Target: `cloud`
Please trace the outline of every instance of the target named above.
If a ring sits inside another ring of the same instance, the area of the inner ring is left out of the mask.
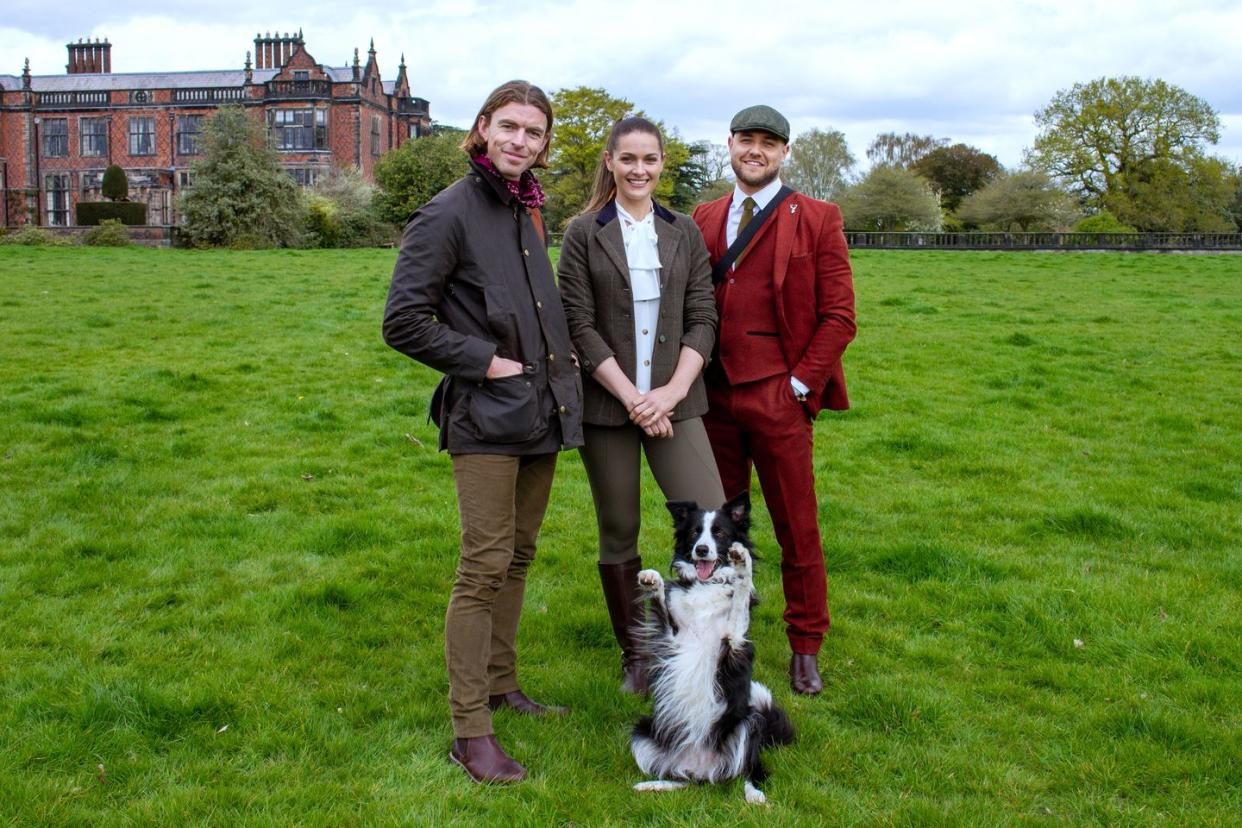
[[[730,116],[741,106],[764,100],[785,112],[796,131],[830,126],[844,131],[858,157],[878,131],[928,133],[977,145],[1012,167],[1035,136],[1031,115],[1060,89],[1107,74],[1159,77],[1203,98],[1221,112],[1225,129],[1219,154],[1241,162],[1242,61],[1232,40],[1242,28],[1242,6],[1222,0],[1187,0],[1174,6],[1149,0],[1108,0],[1092,4],[961,2],[952,11],[911,0],[893,0],[882,7],[803,0],[764,5],[748,0],[718,0],[709,7],[672,0],[634,0],[618,6],[589,0],[439,0],[396,7],[367,0],[347,4],[310,2],[293,7],[260,0],[252,3],[126,2],[116,6],[68,0],[50,16],[43,5],[19,0],[0,31],[0,55],[11,56],[0,72],[19,74],[21,57],[29,55],[36,74],[63,72],[66,41],[84,36],[110,38],[116,72],[238,68],[257,31],[303,29],[309,51],[321,62],[342,66],[374,39],[383,76],[391,79],[404,52],[415,94],[428,98],[437,121],[467,124],[488,92],[504,80],[521,76],[549,89],[598,85],[679,129],[684,138],[723,141]]]

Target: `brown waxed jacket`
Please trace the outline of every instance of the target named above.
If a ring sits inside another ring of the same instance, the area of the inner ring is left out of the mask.
[[[629,421],[625,406],[590,376],[599,364],[613,356],[631,382],[636,377],[636,352],[629,270],[615,203],[610,202],[598,211],[577,216],[566,229],[558,267],[558,280],[572,337],[585,374],[583,420],[591,425],[621,426]],[[654,208],[660,267],[661,290],[659,316],[651,368],[652,387],[666,385],[674,373],[682,346],[688,346],[703,356],[705,364],[710,360],[716,334],[717,316],[707,249],[698,227],[689,216],[670,211],[657,203]],[[706,392],[701,374],[669,417],[675,421],[700,416],[707,412]]]
[[[573,361],[572,343],[547,251],[529,211],[521,206],[498,178],[473,163],[470,172],[412,214],[404,233],[389,292],[383,326],[384,339],[391,347],[445,374],[432,414],[440,427],[440,448],[452,453],[537,454],[581,446],[581,380]],[[485,376],[494,354],[523,363],[525,374],[491,381]]]

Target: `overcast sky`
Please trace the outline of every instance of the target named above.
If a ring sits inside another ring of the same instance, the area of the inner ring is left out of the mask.
[[[303,31],[307,49],[322,64],[345,65],[374,38],[383,79],[392,79],[404,51],[414,93],[429,100],[434,119],[465,127],[488,92],[502,81],[521,76],[549,90],[584,85],[602,87],[678,129],[684,139],[723,142],[732,113],[753,102],[773,104],[790,119],[795,134],[813,127],[841,129],[861,163],[868,143],[879,131],[916,132],[973,144],[1015,167],[1036,134],[1032,114],[1059,90],[1109,74],[1160,78],[1206,100],[1222,117],[1222,140],[1213,152],[1242,164],[1242,3],[1237,0],[1065,2],[835,3],[824,0],[713,0],[690,4],[672,0],[507,0],[435,0],[397,4],[368,1],[314,2],[142,0],[33,2],[8,0],[0,26],[0,73],[18,75],[27,56],[36,75],[64,73],[67,42],[84,37],[110,39],[114,72],[240,68],[257,31]]]

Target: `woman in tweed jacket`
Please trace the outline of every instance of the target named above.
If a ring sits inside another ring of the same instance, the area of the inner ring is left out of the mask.
[[[612,624],[622,651],[623,691],[646,692],[646,670],[635,656],[630,630],[636,619],[636,575],[642,567],[639,555],[641,450],[667,501],[693,501],[705,508],[719,507],[725,498],[701,417],[708,408],[701,373],[711,355],[718,323],[708,253],[699,229],[688,216],[670,211],[652,199],[664,164],[663,139],[657,126],[645,119],[631,116],[614,124],[601,159],[590,204],[567,228],[558,266],[558,281],[571,334],[584,377],[583,417],[585,442],[580,451],[590,481],[599,529],[599,572]]]

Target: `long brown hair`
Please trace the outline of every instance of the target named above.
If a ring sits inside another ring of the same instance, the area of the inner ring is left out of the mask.
[[[643,132],[656,136],[661,156],[664,156],[664,145],[662,133],[656,124],[645,118],[638,116],[628,116],[615,122],[610,132],[599,161],[591,195],[586,206],[579,214],[597,211],[613,199],[616,193],[616,185],[612,171],[608,169],[606,157],[615,153],[620,138],[633,132]]]
[[[512,80],[496,88],[488,97],[476,116],[466,137],[460,146],[470,157],[487,154],[487,142],[479,132],[478,123],[482,117],[490,121],[493,113],[500,108],[511,103],[525,104],[534,106],[541,110],[547,119],[547,140],[532,166],[546,169],[548,153],[551,143],[553,120],[553,111],[550,101],[542,89],[524,80]]]

